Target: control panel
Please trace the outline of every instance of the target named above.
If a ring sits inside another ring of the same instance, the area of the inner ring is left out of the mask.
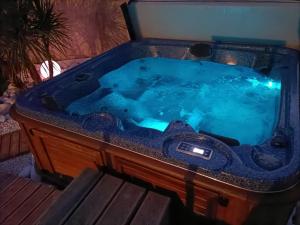
[[[177,147],[176,150],[180,152],[184,153],[198,157],[200,157],[207,160],[210,160],[211,156],[212,156],[213,150],[189,143],[185,142],[180,142]]]

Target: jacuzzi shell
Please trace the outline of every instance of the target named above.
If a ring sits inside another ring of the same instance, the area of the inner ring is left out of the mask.
[[[249,160],[251,150],[259,148],[273,151],[268,142],[260,146],[242,146],[231,148],[225,144],[206,135],[199,135],[187,125],[179,121],[172,122],[164,133],[155,130],[133,126],[129,127],[118,120],[115,116],[107,114],[103,115],[97,114],[83,116],[69,115],[62,110],[47,109],[42,102],[42,97],[51,96],[54,92],[62,91],[72,83],[77,76],[83,73],[93,74],[98,77],[133,59],[149,56],[179,57],[194,57],[187,54],[189,46],[196,42],[189,41],[151,40],[143,40],[126,43],[65,72],[56,78],[40,84],[22,93],[18,97],[12,116],[17,119],[29,138],[32,153],[35,157],[37,167],[43,174],[54,175],[65,175],[75,177],[86,167],[94,168],[105,167],[113,170],[145,181],[155,186],[175,192],[186,206],[197,214],[234,225],[249,224],[259,224],[263,220],[263,224],[274,224],[285,218],[295,201],[300,198],[299,185],[299,162],[300,158],[299,137],[299,55],[297,51],[283,48],[227,44],[209,43],[215,49],[222,49],[222,54],[227,52],[236,56],[240,64],[246,65],[257,52],[270,54],[275,53],[283,59],[285,66],[277,68],[284,74],[282,93],[281,110],[276,130],[282,130],[289,138],[289,147],[277,149],[279,157],[286,157],[286,165],[272,171],[255,169]],[[190,140],[196,139],[212,141],[221,152],[228,156],[231,160],[221,168],[213,168],[209,161],[197,159],[196,163],[190,163],[183,158],[171,157],[165,147],[177,139]],[[280,208],[280,213],[274,214],[274,208]],[[219,56],[218,62],[224,63],[223,58]],[[240,52],[247,52],[250,54],[236,54]]]

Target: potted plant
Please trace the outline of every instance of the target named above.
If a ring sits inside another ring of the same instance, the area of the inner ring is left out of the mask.
[[[29,74],[35,83],[41,82],[41,78],[34,64],[49,60],[50,76],[51,78],[53,74],[53,66],[51,62],[53,58],[53,52],[56,51],[56,53],[63,54],[68,42],[68,29],[65,18],[59,13],[55,12],[53,3],[49,0],[8,0],[6,1],[0,1],[0,62],[1,70],[5,72],[10,81],[15,83],[18,86],[22,86],[21,76],[24,74]]]

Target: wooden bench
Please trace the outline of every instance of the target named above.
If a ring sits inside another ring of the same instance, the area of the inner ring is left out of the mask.
[[[170,202],[170,198],[164,196],[147,190],[144,188],[107,174],[100,172],[96,172],[90,169],[87,169],[67,187],[56,202],[51,206],[47,212],[37,223],[41,225],[85,225],[89,224],[104,225],[167,225],[169,221],[168,217]]]
[[[48,208],[56,199],[60,192],[52,186],[38,183],[26,178],[18,177],[14,175],[0,173],[0,225],[31,225],[35,224],[38,219]]]

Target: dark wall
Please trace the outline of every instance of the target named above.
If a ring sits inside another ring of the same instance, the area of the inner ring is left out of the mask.
[[[54,0],[56,11],[62,12],[64,16],[67,19],[70,30],[70,47],[67,51],[65,56],[57,53],[55,59],[59,60],[90,57],[97,55],[114,47],[129,40],[128,34],[121,10],[120,5],[126,0]]]

